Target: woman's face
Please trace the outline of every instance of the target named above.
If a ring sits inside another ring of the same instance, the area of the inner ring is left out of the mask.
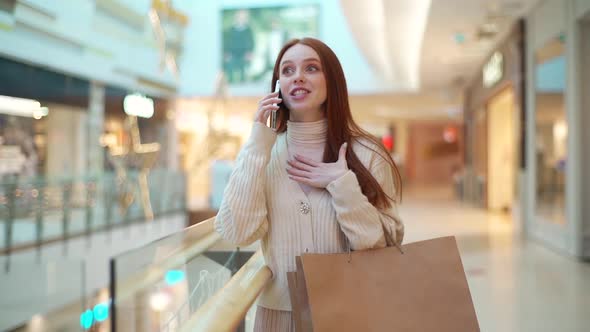
[[[301,44],[295,44],[286,51],[281,59],[279,71],[279,77],[283,101],[290,111],[290,119],[293,121],[304,122],[317,121],[323,118],[322,106],[326,100],[327,91],[325,78],[321,62],[319,57],[315,50],[308,46]]]

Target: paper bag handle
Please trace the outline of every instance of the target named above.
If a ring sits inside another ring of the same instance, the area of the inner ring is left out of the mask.
[[[385,225],[382,225],[386,242],[386,247],[390,247],[394,246],[399,250],[401,254],[405,253],[403,249],[399,243],[394,239],[392,234],[389,229],[386,229]],[[350,263],[352,258],[351,251],[352,253],[350,241],[349,240],[345,233],[341,230],[344,236],[345,241],[348,254],[348,262]]]

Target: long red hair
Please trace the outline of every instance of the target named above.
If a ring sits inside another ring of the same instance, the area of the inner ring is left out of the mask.
[[[271,86],[271,91],[274,91],[280,72],[280,62],[285,52],[291,47],[297,44],[306,45],[315,50],[319,57],[325,77],[327,94],[324,109],[327,120],[327,138],[323,161],[327,163],[337,161],[339,149],[344,142],[348,142],[346,157],[348,166],[356,175],[363,193],[374,206],[382,208],[391,207],[391,201],[401,200],[402,184],[401,176],[395,163],[380,141],[360,127],[353,119],[349,104],[346,80],[342,67],[335,53],[325,44],[319,40],[312,38],[292,39],[284,45],[277,57],[274,68]],[[378,182],[364,166],[352,149],[353,139],[361,144],[377,153],[391,166],[396,190],[396,197],[389,197],[383,190]],[[286,131],[290,112],[282,103],[278,112],[278,132]],[[362,138],[374,144],[368,146],[363,143]]]

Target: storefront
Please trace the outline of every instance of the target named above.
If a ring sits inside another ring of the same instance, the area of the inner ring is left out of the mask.
[[[106,146],[121,146],[129,141],[129,130],[124,125],[127,114],[124,109],[125,96],[132,95],[134,91],[96,83],[52,71],[48,69],[19,62],[0,57],[0,165],[0,176],[17,176],[24,178],[37,176],[58,177],[69,176],[78,177],[101,172],[106,169],[112,169]],[[150,115],[138,114],[138,125],[142,142],[158,142],[160,146],[157,167],[176,169],[178,156],[176,146],[177,137],[174,117],[166,98],[144,97],[154,104]]]
[[[108,156],[109,151],[119,149],[129,149],[132,144],[140,144],[158,143],[158,159],[152,168],[161,167],[172,169],[177,169],[178,159],[176,144],[177,138],[173,111],[170,107],[167,99],[145,95],[117,87],[107,86],[105,90],[105,97],[104,130],[100,140],[101,144],[105,149],[104,168],[112,171],[113,165]],[[138,142],[133,142],[131,136],[135,126],[139,132]],[[137,120],[134,124],[129,124],[128,116],[135,116]]]
[[[582,0],[541,1],[527,17],[526,29],[527,57],[527,119],[527,154],[526,187],[524,191],[526,230],[528,235],[558,250],[579,257],[590,257],[590,229],[589,175],[590,137],[587,129],[590,124],[590,118],[587,111],[590,105],[587,92],[590,80],[588,60],[590,56],[589,42],[590,30],[588,19],[590,12],[590,2]]]
[[[523,92],[524,69],[523,64],[523,22],[518,22],[512,29],[509,35],[490,56],[466,91],[465,105],[466,143],[465,154],[466,166],[463,186],[465,199],[493,211],[510,212],[519,206],[520,171],[524,166],[522,159]]]
[[[214,96],[212,97],[180,98],[175,101],[173,106],[176,112],[176,125],[179,135],[179,145],[180,167],[187,175],[188,190],[187,190],[189,210],[197,215],[193,220],[202,220],[213,215],[219,207],[223,196],[223,192],[232,170],[233,164],[242,145],[250,135],[253,121],[251,110],[257,107],[258,98],[254,97],[225,98],[224,96]]]
[[[23,178],[39,176],[60,176],[64,174],[81,174],[85,172],[87,147],[85,143],[86,133],[89,82],[81,79],[61,74],[42,68],[0,57],[0,165],[0,176],[17,176]]]
[[[0,113],[0,179],[7,176],[15,176],[30,177],[35,176],[44,172],[46,151],[46,137],[45,122],[40,119],[34,119],[33,114],[27,115],[20,115],[7,114],[5,113]],[[0,104],[1,112],[5,112],[5,109]],[[1,96],[1,100],[8,96]]]

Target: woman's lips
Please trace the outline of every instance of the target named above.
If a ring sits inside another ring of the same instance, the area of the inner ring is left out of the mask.
[[[296,88],[291,91],[290,96],[291,96],[293,100],[301,100],[305,98],[310,92],[309,90],[302,88]]]

